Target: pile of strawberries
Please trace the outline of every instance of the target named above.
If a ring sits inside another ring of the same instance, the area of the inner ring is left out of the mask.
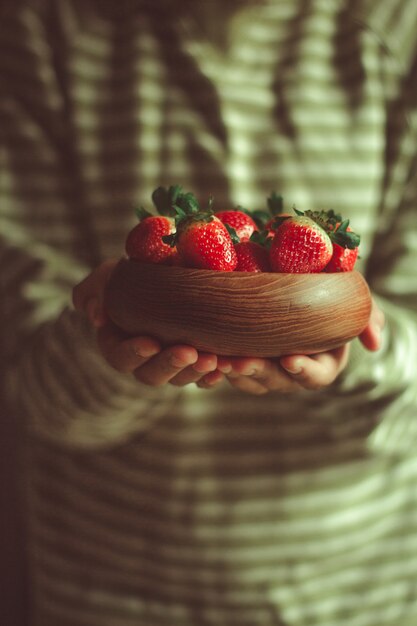
[[[153,192],[152,198],[157,214],[152,214],[141,208],[136,211],[140,222],[127,234],[126,253],[129,258],[145,262],[223,271],[306,273],[352,271],[357,258],[360,237],[350,229],[349,222],[333,211],[299,211],[294,208],[292,214],[284,213],[282,197],[274,193],[267,199],[267,210],[248,211],[241,207],[214,213],[212,198],[206,208],[202,208],[194,195],[177,186],[160,187]]]

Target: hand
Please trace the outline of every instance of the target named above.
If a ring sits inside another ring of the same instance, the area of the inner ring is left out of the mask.
[[[92,326],[98,328],[108,323],[109,320],[104,310],[103,302],[105,286],[115,266],[118,262],[118,259],[110,259],[103,262],[88,275],[84,280],[74,287],[72,297],[73,303],[76,310],[86,315]]]
[[[151,386],[159,386],[169,383],[177,386],[181,386],[200,381],[206,374],[211,373],[211,378],[207,380],[204,386],[208,388],[220,382],[225,377],[217,368],[217,358],[214,354],[200,353],[193,347],[185,345],[178,345],[163,349],[158,341],[152,337],[144,336],[129,338],[112,324],[105,312],[103,305],[104,289],[112,271],[118,260],[107,260],[96,268],[80,283],[73,289],[73,302],[76,310],[86,315],[91,324],[97,331],[98,346],[104,358],[117,371],[133,375],[138,381]]]
[[[287,394],[307,389],[319,389],[332,383],[347,364],[350,347],[348,343],[333,350],[312,355],[296,355],[286,356],[276,359],[225,357],[218,357],[218,369],[224,374],[231,385],[239,390],[256,395],[260,395],[273,391]],[[204,378],[198,386],[204,386],[205,380]]]
[[[86,315],[93,326],[97,329],[98,345],[105,359],[116,370],[134,375],[138,381],[151,386],[158,386],[168,383],[179,386],[195,383],[202,388],[212,388],[226,378],[232,386],[246,392],[259,395],[272,391],[287,393],[308,389],[319,389],[331,384],[343,370],[348,362],[349,344],[333,350],[313,355],[294,355],[282,357],[277,360],[255,358],[221,357],[207,353],[200,353],[192,346],[178,345],[163,349],[156,339],[146,336],[129,338],[116,328],[107,317],[103,307],[103,296],[106,283],[117,260],[110,260],[103,263],[74,288],[73,299],[75,308]],[[378,350],[380,343],[380,337],[384,322],[384,315],[373,301],[369,323],[360,336],[361,341],[368,350]]]
[[[148,336],[127,337],[112,324],[107,324],[98,329],[97,336],[99,349],[106,360],[114,369],[122,373],[131,374],[140,382],[149,386],[158,387],[168,383],[177,386],[183,386],[193,383],[197,383],[210,372],[213,372],[211,386],[223,379],[222,372],[216,372],[217,366],[217,357],[212,354],[198,352],[194,347],[181,344],[163,348],[157,340]]]
[[[376,351],[380,348],[382,331],[385,325],[385,318],[384,314],[373,298],[372,301],[372,305],[370,317],[368,324],[359,337],[361,342],[365,348],[371,351]]]
[[[228,358],[218,357],[218,369],[224,374],[231,385],[239,390],[249,393],[259,395],[272,391],[278,391],[282,393],[290,393],[300,391],[304,389],[315,390],[323,388],[333,383],[346,366],[348,361],[350,348],[348,343],[336,349],[312,355],[297,355],[285,356],[278,359],[242,358]],[[372,351],[378,350],[381,342],[381,333],[385,322],[384,315],[373,299],[369,323],[359,337],[365,348]],[[202,388],[210,378],[210,374],[198,383]]]

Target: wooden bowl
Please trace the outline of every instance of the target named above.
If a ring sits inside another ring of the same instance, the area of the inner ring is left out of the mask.
[[[110,277],[105,296],[105,307],[112,321],[129,335],[150,335],[161,341],[163,345],[178,344],[189,344],[202,351],[223,355],[272,357],[288,354],[310,354],[334,348],[343,344],[361,333],[368,321],[371,307],[371,297],[366,281],[357,271],[342,273],[296,274],[231,272],[222,272],[147,264],[122,258]]]

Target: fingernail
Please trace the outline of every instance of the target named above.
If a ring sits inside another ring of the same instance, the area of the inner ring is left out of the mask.
[[[287,366],[288,365],[283,366],[285,370],[292,374],[298,374],[302,372],[303,366],[302,368],[303,363],[301,359],[296,359],[291,365]]]
[[[221,373],[217,370],[214,371],[209,373],[205,376],[204,376],[202,380],[206,385],[213,386],[221,381],[223,377]]]
[[[135,345],[133,348],[135,355],[142,358],[148,358],[157,354],[159,350],[154,347],[142,345]]]
[[[182,359],[176,356],[176,355],[172,355],[169,357],[169,361],[170,365],[176,368],[183,368],[187,366],[189,364],[184,363],[184,359]]]

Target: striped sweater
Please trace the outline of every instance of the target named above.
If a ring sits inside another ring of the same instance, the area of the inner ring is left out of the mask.
[[[2,382],[3,408],[18,421],[22,434],[22,476],[29,541],[31,626],[411,626],[417,624],[417,460],[414,453],[417,440],[417,184],[416,161],[417,117],[417,5],[414,0],[267,0],[239,5],[216,21],[196,3],[170,1],[22,0],[4,7],[0,27],[0,157],[1,353],[6,372]],[[134,222],[132,205],[147,204],[155,186],[178,183],[204,199],[213,194],[218,208],[241,204],[259,209],[273,188],[301,209],[334,208],[347,215],[362,238],[360,266],[388,320],[380,352],[368,354],[355,339],[348,368],[329,389],[283,397],[276,393],[254,398],[225,386],[210,392],[191,387],[152,389],[112,370],[99,355],[92,330],[70,304],[71,287],[102,259],[122,254],[125,235]]]

